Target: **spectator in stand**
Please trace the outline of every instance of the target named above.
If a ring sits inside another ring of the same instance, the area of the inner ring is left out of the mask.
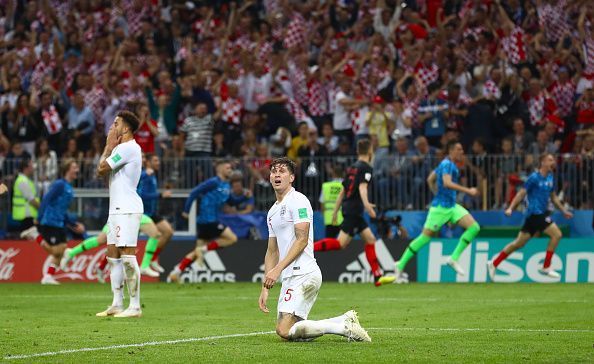
[[[431,173],[437,163],[436,150],[434,147],[430,146],[427,140],[424,136],[420,136],[415,139],[414,144],[415,149],[414,154],[415,154],[411,159],[413,166],[413,177],[411,189],[412,189],[412,199],[414,204],[414,208],[419,209],[424,209],[429,200],[429,196],[428,192],[425,188],[427,176]]]
[[[140,146],[143,153],[148,153],[153,154],[155,150],[155,139],[159,134],[158,126],[156,121],[151,118],[149,109],[146,104],[139,104],[137,108],[137,114],[140,120],[140,124],[134,136],[136,141]]]
[[[39,139],[36,144],[34,161],[35,169],[34,180],[36,181],[38,190],[42,196],[48,191],[50,184],[58,177],[58,161],[56,152],[49,149],[49,144],[47,139]]]
[[[432,146],[439,146],[442,137],[446,130],[446,117],[448,110],[448,105],[445,101],[438,98],[438,95],[440,91],[438,83],[432,83],[427,88],[427,92],[428,96],[420,102],[418,111],[419,113],[418,119],[423,125],[424,135]]]
[[[367,117],[365,121],[369,129],[369,133],[372,134],[377,135],[378,141],[378,147],[384,149],[388,150],[390,146],[390,136],[392,131],[394,130],[395,118],[393,112],[386,111],[384,101],[380,96],[374,96],[371,111],[367,113]]]
[[[79,92],[74,95],[71,106],[68,112],[68,129],[70,134],[76,141],[77,149],[83,152],[89,149],[91,142],[92,134],[95,128],[95,117],[91,109],[85,104],[85,100],[82,93]]]
[[[399,137],[395,143],[395,153],[387,158],[386,162],[382,165],[382,169],[375,173],[379,176],[378,181],[378,186],[382,192],[382,196],[386,196],[392,205],[396,205],[400,209],[412,209],[412,202],[408,186],[408,182],[413,178],[410,174],[412,171],[412,158],[415,154],[408,148],[408,140],[403,137]]]
[[[62,158],[74,159],[79,162],[83,159],[84,153],[78,149],[78,145],[77,141],[74,137],[67,139],[65,148],[62,154]]]
[[[267,145],[263,143],[257,145],[255,154],[252,160],[248,161],[250,173],[253,179],[251,186],[252,185],[257,184],[261,187],[268,188],[270,185],[269,181],[270,169],[270,165],[272,161],[269,154],[269,150]]]
[[[207,157],[212,155],[212,139],[214,124],[213,116],[208,113],[208,108],[206,103],[201,102],[196,105],[194,115],[185,119],[183,125],[179,128],[184,138],[186,152],[185,156],[191,158],[200,157]]]
[[[255,206],[255,202],[252,191],[243,187],[243,176],[239,174],[232,176],[230,181],[231,189],[229,197],[227,201],[223,207],[223,211],[227,214],[248,214],[254,211]]]
[[[171,136],[177,132],[177,111],[179,106],[181,90],[178,84],[176,85],[170,97],[164,91],[160,91],[157,95],[157,100],[155,101],[152,88],[146,86],[146,92],[150,111],[151,119],[157,121],[158,131],[159,132],[156,141],[157,152],[161,157],[165,150],[171,146]]]
[[[38,127],[38,125],[34,116],[33,108],[30,102],[29,95],[27,94],[22,94],[17,98],[15,127],[16,129],[16,139],[21,143],[23,148],[32,156],[34,153],[36,140],[41,136],[41,132]]]
[[[30,160],[32,159],[32,155],[25,150],[20,142],[16,141],[12,145],[9,152],[6,155],[6,159],[3,168],[4,176],[12,176],[18,173],[20,167],[23,163],[23,161]]]
[[[534,141],[534,137],[532,133],[525,130],[525,126],[524,121],[520,118],[516,118],[513,122],[513,134],[507,137],[512,140],[513,146],[513,152],[518,154],[522,154],[528,151]]]
[[[287,152],[287,157],[293,160],[297,160],[298,153],[301,147],[307,145],[308,141],[308,137],[309,127],[306,122],[302,122],[298,124],[297,131],[297,135],[292,138],[291,146]]]
[[[55,96],[52,91],[42,91],[39,96],[40,104],[36,114],[37,124],[43,126],[44,130],[43,134],[47,139],[51,150],[55,152],[60,152],[61,146],[63,139],[63,122],[65,115],[65,109],[58,103],[54,102],[53,98]]]
[[[329,154],[333,153],[337,150],[339,142],[338,136],[334,135],[334,131],[330,122],[327,122],[322,125],[321,131],[321,135],[318,139],[318,144],[324,146]]]
[[[508,207],[516,193],[516,189],[521,183],[519,175],[522,165],[522,160],[521,155],[515,154],[513,151],[513,143],[512,139],[506,138],[501,141],[501,148],[502,154],[498,160],[495,172],[496,176],[495,193],[495,205],[500,206],[504,209]]]

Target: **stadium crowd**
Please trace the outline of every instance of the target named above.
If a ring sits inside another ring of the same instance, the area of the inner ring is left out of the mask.
[[[586,0],[496,0],[376,0],[336,0],[314,1],[265,0],[237,2],[222,0],[211,1],[121,0],[117,1],[0,0],[0,169],[4,180],[16,174],[22,159],[34,159],[35,178],[41,191],[58,175],[58,159],[72,156],[83,163],[83,170],[94,171],[116,111],[133,109],[143,121],[135,137],[145,153],[157,153],[172,170],[193,172],[187,176],[165,175],[173,187],[190,188],[210,172],[196,164],[200,157],[233,157],[239,159],[251,186],[265,189],[270,158],[285,155],[298,160],[304,185],[317,190],[305,191],[315,202],[322,182],[336,176],[335,165],[352,153],[356,139],[370,138],[376,150],[376,187],[403,204],[400,208],[418,208],[419,195],[428,193],[423,181],[442,155],[441,148],[452,137],[461,140],[469,155],[465,177],[476,186],[487,180],[488,192],[498,207],[510,201],[514,188],[544,152],[573,154],[560,160],[560,188],[575,195],[573,207],[591,207],[594,167],[594,4]],[[83,173],[86,187],[101,186],[103,182]]]

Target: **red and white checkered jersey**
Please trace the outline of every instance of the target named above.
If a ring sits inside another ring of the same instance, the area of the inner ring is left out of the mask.
[[[479,49],[474,49],[470,51],[466,50],[464,47],[460,47],[459,52],[458,50],[457,54],[464,62],[467,67],[469,67],[475,65],[479,63]]]
[[[564,83],[560,83],[559,81],[555,81],[548,89],[549,92],[556,104],[559,110],[559,115],[563,117],[567,116],[571,113],[573,106],[576,89],[576,84],[571,80]]]
[[[292,18],[287,28],[284,40],[284,44],[286,48],[291,48],[303,45],[305,42],[305,35],[307,30],[306,28],[305,21],[302,16],[298,13],[294,13]]]
[[[512,32],[507,36],[503,38],[501,42],[503,47],[503,50],[509,62],[515,65],[527,61],[526,35],[524,31],[521,27],[515,26]]]
[[[439,68],[434,62],[430,67],[426,67],[426,66],[419,62],[415,68],[415,73],[418,77],[421,84],[421,88],[425,89],[430,84],[438,80],[439,74]]]
[[[567,13],[565,10],[567,4],[565,0],[558,0],[555,5],[544,1],[537,9],[539,24],[545,31],[545,35],[548,41],[552,42],[556,42],[571,29],[567,21]]]
[[[81,90],[84,96],[85,105],[89,107],[93,113],[96,121],[102,120],[102,114],[106,105],[107,101],[106,94],[102,87],[98,83],[94,88],[87,92]]]
[[[41,116],[45,126],[51,136],[61,131],[63,126],[59,114],[54,105],[50,105],[50,107],[41,111]]]
[[[352,125],[352,130],[355,135],[369,134],[369,129],[367,125],[366,126],[366,121],[369,110],[368,106],[364,106],[357,109],[353,110],[350,114]]]
[[[229,124],[239,125],[241,124],[241,120],[243,105],[240,99],[228,97],[226,100],[222,101],[221,106],[222,113],[220,118],[225,122]]]
[[[501,92],[499,87],[494,81],[489,79],[489,80],[485,82],[483,86],[483,90],[482,94],[485,98],[493,100],[494,99],[499,99],[501,96]]]
[[[43,85],[43,79],[47,76],[51,77],[55,68],[55,64],[53,61],[48,64],[42,61],[41,61],[36,64],[34,69],[31,75],[31,84],[39,90]]]
[[[474,39],[478,41],[479,40],[479,36],[482,32],[486,30],[485,28],[481,26],[476,26],[478,27],[468,27],[464,30],[463,35],[463,37],[464,39],[470,36],[474,37]]]
[[[307,106],[311,115],[316,116],[322,116],[327,114],[328,108],[327,99],[327,95],[321,83],[317,80],[312,80],[308,83],[307,102]]]
[[[539,126],[543,124],[547,115],[551,114],[555,111],[556,107],[553,100],[545,96],[544,92],[542,92],[536,97],[529,96],[527,100],[527,104],[530,115],[530,119],[531,125],[535,126]]]
[[[288,74],[292,89],[294,97],[298,103],[303,104],[307,104],[307,89],[306,76],[303,70],[297,67],[293,62],[289,62]]]
[[[125,6],[125,13],[128,25],[128,35],[136,35],[141,29],[142,24],[142,20],[147,16],[148,12],[147,6],[143,5],[142,9],[139,11],[135,10],[132,5],[132,1],[129,1]]]
[[[77,63],[74,67],[70,67],[66,64],[64,64],[65,82],[65,84],[66,88],[70,88],[75,77],[77,73],[81,72],[82,68],[80,64]]]
[[[294,117],[296,122],[298,123],[304,121],[311,121],[311,119],[303,109],[299,103],[293,98],[289,98],[287,103],[285,104],[287,109]]]
[[[417,127],[418,125],[418,110],[421,99],[418,97],[416,98],[405,98],[403,101],[405,111],[406,109],[410,110],[411,114],[411,121],[413,126]]]

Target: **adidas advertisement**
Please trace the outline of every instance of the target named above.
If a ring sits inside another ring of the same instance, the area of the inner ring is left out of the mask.
[[[495,282],[538,282],[545,283],[566,282],[570,283],[581,282],[594,282],[594,245],[592,239],[563,238],[556,250],[550,266],[562,276],[559,280],[543,275],[539,271],[543,263],[548,242],[546,238],[531,239],[523,248],[513,253],[499,265],[495,277]],[[464,276],[457,275],[446,263],[447,258],[452,254],[458,241],[454,239],[445,239],[435,240],[419,251],[417,257],[417,281],[422,282],[486,282],[490,280],[488,276],[487,261],[493,259],[512,239],[479,238],[466,249],[460,258],[459,262],[466,273]]]
[[[264,266],[263,261],[267,245],[267,240],[240,240],[234,245],[228,248],[208,252],[204,256],[204,265],[199,265],[196,261],[183,272],[179,279],[185,283],[226,282],[246,281],[251,282],[261,282],[264,275]],[[316,253],[316,259],[321,269],[325,281],[335,281],[343,283],[364,283],[373,282],[373,277],[363,249],[363,241],[352,241],[346,250]],[[392,240],[386,241],[378,240],[376,244],[376,255],[385,274],[394,274],[394,262],[402,253],[409,242],[402,240]],[[176,241],[168,246],[161,254],[160,261],[167,273],[189,252],[195,247],[195,241]],[[417,271],[413,259],[409,265],[411,272]],[[415,280],[415,274],[409,275],[409,280]],[[161,279],[165,280],[168,274],[163,274]]]

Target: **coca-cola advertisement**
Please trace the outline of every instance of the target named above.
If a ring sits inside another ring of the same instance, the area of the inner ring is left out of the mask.
[[[50,261],[47,253],[35,242],[20,240],[5,240],[0,242],[0,282],[39,282],[42,277],[42,273],[47,270]],[[57,280],[62,282],[75,281],[97,281],[96,269],[106,252],[106,246],[101,247],[75,256],[68,264],[64,271],[59,269],[54,276]],[[140,241],[138,247],[138,251],[137,256],[140,262],[144,253],[145,241]],[[150,278],[143,276],[143,281],[157,281],[157,278]],[[68,245],[72,247],[79,243],[79,241],[71,241]]]

